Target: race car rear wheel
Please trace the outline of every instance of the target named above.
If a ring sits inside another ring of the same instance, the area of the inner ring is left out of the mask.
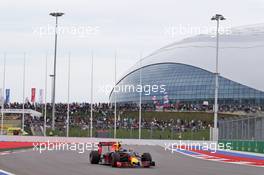
[[[143,153],[142,155],[142,159],[141,157],[142,161],[148,161],[152,162],[152,158],[150,154],[151,153]]]
[[[111,159],[112,157],[112,162],[111,163],[112,167],[116,167],[117,166],[117,162],[121,161],[120,160],[120,155],[119,154],[114,152],[113,154],[112,152]]]
[[[99,151],[91,151],[90,156],[90,163],[93,164],[98,164],[100,160],[100,156],[98,152]]]

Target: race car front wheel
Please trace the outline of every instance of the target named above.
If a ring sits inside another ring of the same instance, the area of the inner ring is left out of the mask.
[[[142,159],[141,157],[142,161],[148,161],[152,162],[152,158],[150,154],[151,153],[143,153],[142,155]]]
[[[152,158],[150,154],[151,153],[143,153],[141,157],[141,160],[142,166],[147,168],[151,166],[155,166],[155,164],[152,160]]]
[[[98,152],[99,151],[91,151],[90,156],[90,163],[93,164],[98,164],[100,160],[100,156]]]

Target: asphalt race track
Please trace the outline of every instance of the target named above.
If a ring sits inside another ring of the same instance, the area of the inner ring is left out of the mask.
[[[150,168],[113,168],[108,166],[98,165],[90,165],[88,158],[88,152],[82,154],[72,151],[46,151],[41,154],[38,152],[31,150],[0,156],[0,169],[19,175],[115,175],[119,174],[130,175],[259,175],[264,173],[264,169],[259,167],[253,167],[241,165],[224,163],[211,161],[198,159],[186,156],[179,153],[172,153],[164,150],[164,148],[157,146],[131,146],[136,152],[151,152],[153,159],[156,163],[156,167]]]

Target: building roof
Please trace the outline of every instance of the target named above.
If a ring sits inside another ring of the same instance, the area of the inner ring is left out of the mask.
[[[221,75],[235,81],[260,90],[264,91],[264,85],[261,80],[264,74],[262,66],[264,65],[264,24],[256,24],[258,25],[253,25],[233,28],[227,33],[220,35],[219,54],[219,70]],[[128,75],[130,73],[142,67],[155,64],[167,62],[176,63],[180,63],[202,68],[211,72],[215,72],[215,48],[216,43],[214,35],[205,34],[191,37],[182,40],[168,45],[143,58],[130,68],[121,79]]]

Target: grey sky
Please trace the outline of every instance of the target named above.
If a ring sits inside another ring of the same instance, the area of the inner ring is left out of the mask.
[[[212,0],[187,0],[183,1],[167,0],[111,0],[107,1],[103,0],[92,0],[88,1],[74,0],[40,0],[26,0],[22,1],[14,0],[2,0],[0,8],[0,36],[1,40],[0,47],[0,59],[1,63],[0,76],[0,86],[2,86],[2,63],[3,53],[7,52],[7,64],[6,87],[11,89],[11,101],[22,101],[22,65],[23,53],[25,52],[27,56],[26,89],[26,96],[30,97],[30,87],[36,87],[37,89],[44,88],[44,71],[45,55],[48,54],[49,64],[49,74],[52,73],[54,38],[53,33],[41,35],[37,32],[41,29],[46,29],[54,26],[54,19],[47,14],[54,11],[61,11],[67,13],[59,19],[59,25],[69,29],[73,27],[79,29],[84,27],[96,30],[96,33],[86,33],[85,36],[68,32],[59,35],[58,44],[58,60],[57,93],[57,101],[66,101],[67,93],[67,61],[68,53],[71,52],[72,66],[71,97],[71,101],[77,101],[81,102],[90,100],[90,73],[91,51],[93,49],[95,62],[94,66],[95,96],[95,101],[108,101],[108,95],[99,90],[101,86],[112,85],[114,80],[114,54],[116,49],[118,54],[118,79],[130,67],[138,61],[141,52],[145,56],[165,45],[196,34],[197,33],[176,34],[174,37],[166,35],[166,28],[173,26],[206,27],[214,27],[215,23],[210,21],[210,17],[216,13],[224,14],[228,20],[221,24],[222,27],[230,27],[260,23],[264,23],[264,1],[258,0],[224,0],[220,1]],[[50,79],[48,79],[48,100],[50,96],[51,86]]]

